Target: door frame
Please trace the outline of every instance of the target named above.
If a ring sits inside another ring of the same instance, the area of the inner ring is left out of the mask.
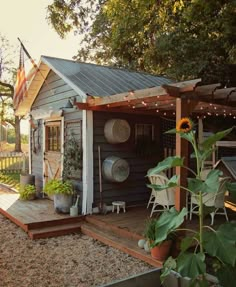
[[[43,186],[44,186],[46,182],[45,171],[46,170],[45,165],[45,160],[46,144],[46,124],[47,122],[60,121],[60,127],[61,127],[60,131],[61,149],[61,172],[60,176],[62,177],[63,167],[64,149],[64,117],[62,116],[60,117],[56,117],[45,119],[43,121]]]

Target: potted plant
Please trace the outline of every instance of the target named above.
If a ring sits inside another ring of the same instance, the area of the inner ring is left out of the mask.
[[[44,187],[44,192],[49,195],[53,195],[54,197],[54,204],[55,210],[59,213],[69,213],[71,207],[73,202],[73,195],[74,193],[72,184],[69,180],[64,181],[60,179],[52,179],[47,182]]]
[[[177,215],[177,211],[172,207],[169,212],[164,212],[157,218],[150,219],[147,223],[144,235],[147,240],[149,241],[150,249],[152,257],[160,261],[165,260],[169,255],[173,240],[175,240],[175,232],[176,228],[180,226],[183,222],[187,212],[186,209],[183,209],[182,212]],[[166,217],[168,220],[171,213],[173,220],[171,225],[165,226]]]
[[[210,265],[215,267],[214,272],[219,282],[220,286],[234,286],[228,282],[235,282],[236,266],[236,222],[228,222],[215,228],[204,225],[204,216],[208,213],[203,203],[203,196],[207,193],[214,193],[219,187],[219,178],[222,173],[218,170],[212,170],[204,180],[201,176],[204,166],[204,162],[212,152],[212,147],[216,142],[224,137],[231,132],[233,128],[222,131],[212,135],[200,144],[196,144],[195,133],[193,126],[193,122],[187,118],[183,118],[177,123],[176,128],[167,133],[179,133],[181,137],[189,142],[192,146],[194,151],[193,156],[196,160],[196,171],[192,170],[187,166],[184,166],[184,159],[176,156],[166,158],[154,168],[148,171],[148,176],[151,176],[167,170],[167,169],[179,166],[187,169],[194,175],[188,179],[188,187],[182,186],[180,187],[198,198],[198,230],[187,229],[188,235],[184,237],[181,242],[181,249],[179,254],[176,258],[170,257],[165,261],[162,274],[162,280],[173,270],[180,276],[189,278],[191,286],[208,286],[207,265],[208,260],[210,260]],[[158,223],[162,227],[161,232],[155,232],[155,242],[161,242],[165,240],[173,223],[178,221],[178,217],[184,212],[186,215],[186,208],[179,212],[173,209],[169,211],[165,212],[165,220]],[[166,188],[179,186],[179,178],[175,174],[164,186],[156,185],[152,185],[157,191]],[[228,182],[228,187],[231,192],[235,192],[235,186]],[[175,232],[184,231],[176,224]]]
[[[33,200],[35,198],[36,194],[36,190],[35,186],[30,184],[25,184],[27,185],[22,185],[20,188],[20,193],[19,191],[20,197],[18,197],[22,200]]]

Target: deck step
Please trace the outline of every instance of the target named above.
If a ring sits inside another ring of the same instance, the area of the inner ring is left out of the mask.
[[[116,234],[122,237],[127,238],[138,241],[139,239],[143,239],[143,236],[139,234],[132,232],[125,228],[122,228],[111,223],[106,222],[99,218],[99,220],[96,216],[92,215],[89,215],[85,217],[85,221],[94,225],[101,228],[102,230],[106,230],[111,231]]]
[[[150,254],[146,253],[143,249],[140,249],[137,245],[137,240],[126,238],[117,234],[116,234],[112,231],[107,230],[103,229],[100,227],[90,223],[86,222],[81,225],[81,232],[93,238],[102,242],[107,245],[111,246],[124,252],[132,256],[144,261],[149,264],[156,267],[160,267],[162,266],[162,262],[156,260],[151,257]]]
[[[29,223],[25,224],[27,225],[27,230],[37,229],[49,227],[60,226],[66,224],[77,223],[83,221],[85,218],[86,217],[81,215],[79,216],[71,217],[69,216],[65,218],[50,220],[46,221],[42,221]]]
[[[31,239],[36,240],[34,239],[39,239],[53,237],[61,236],[70,234],[77,233],[81,232],[81,222],[76,222],[78,223],[73,223],[58,225],[40,228],[32,229],[28,231],[28,234]]]

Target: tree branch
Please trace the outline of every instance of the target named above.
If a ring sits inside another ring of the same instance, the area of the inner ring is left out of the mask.
[[[0,81],[0,85],[7,88],[11,91],[11,95],[10,93],[9,96],[13,97],[14,92],[14,88],[13,85]]]

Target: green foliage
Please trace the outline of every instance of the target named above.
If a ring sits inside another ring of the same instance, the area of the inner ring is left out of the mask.
[[[19,191],[20,197],[20,199],[25,200],[29,200],[34,198],[36,193],[36,189],[35,185],[27,184],[25,185],[20,187],[20,193]]]
[[[187,213],[187,209],[183,209],[179,214],[173,207],[167,212],[163,212],[158,219],[150,219],[146,226],[145,233],[144,232],[145,237],[151,241],[151,247],[157,246],[158,245],[163,242],[163,241],[168,240],[172,237],[176,229],[182,224]]]
[[[159,173],[168,169],[171,168],[178,166],[183,166],[184,159],[181,158],[176,156],[172,156],[174,157],[169,157],[163,160],[162,162],[158,163],[158,165],[152,169],[149,170],[147,176],[152,176],[154,174],[159,174]]]
[[[92,60],[98,63],[105,63],[150,72],[167,75],[179,80],[183,79],[201,77],[207,82],[220,80],[226,83],[229,64],[236,64],[236,41],[234,36],[236,33],[235,0],[198,0],[194,1],[184,0],[168,0],[162,1],[148,0],[94,0],[90,1],[72,0],[67,1],[55,0],[48,7],[48,21],[61,37],[65,37],[68,32],[72,31],[82,35],[82,42],[76,58],[82,60]]]
[[[68,141],[66,141],[64,148],[64,155],[63,174],[63,179],[65,180],[71,178],[79,178],[79,176],[82,166],[82,155],[81,146],[78,140],[72,135],[73,136],[70,136]]]
[[[185,132],[179,132],[182,138],[190,142],[194,151],[194,157],[196,161],[197,171],[191,171],[196,176],[193,178],[188,178],[188,186],[182,188],[195,195],[198,200],[198,211],[199,223],[197,231],[188,229],[189,236],[184,239],[181,244],[181,251],[177,259],[169,258],[164,265],[162,278],[166,276],[173,268],[183,276],[191,278],[193,286],[208,286],[205,279],[206,269],[206,255],[216,259],[218,263],[217,269],[221,271],[219,278],[221,286],[228,286],[225,280],[228,276],[233,278],[236,268],[236,226],[235,222],[228,222],[215,229],[209,226],[203,224],[204,213],[203,195],[215,192],[219,189],[221,172],[217,170],[210,171],[205,179],[202,178],[202,171],[204,166],[204,162],[212,149],[212,145],[217,141],[227,135],[233,129],[228,129],[212,136],[201,145],[197,145],[195,138],[195,134],[192,130]],[[166,238],[170,231],[176,233],[182,222],[182,218],[186,213],[185,208],[179,212],[173,209],[166,212],[159,218],[160,222],[154,226],[161,232],[155,235],[155,243],[159,243]],[[157,174],[165,170],[174,166],[180,166],[189,170],[189,168],[184,166],[180,158],[169,157],[161,162],[151,170],[148,171],[148,175],[152,175]],[[227,183],[230,192],[236,194],[236,187],[235,183]],[[163,186],[153,185],[152,187],[157,190],[163,189]],[[166,186],[173,185],[173,177]],[[192,248],[195,242],[195,249]],[[199,283],[200,277],[202,278]]]
[[[59,179],[51,179],[53,180],[49,180],[45,185],[43,190],[46,194],[50,195],[59,194],[63,194],[72,195],[74,191],[73,192],[73,187],[71,182],[69,181],[63,181]]]
[[[8,173],[10,174],[3,173],[5,174],[1,173],[0,174],[0,180],[1,182],[10,186],[13,188],[17,189],[15,190],[20,190],[20,173]]]

